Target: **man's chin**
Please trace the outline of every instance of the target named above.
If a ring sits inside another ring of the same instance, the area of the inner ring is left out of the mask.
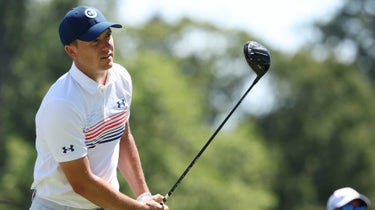
[[[104,68],[102,69],[108,69],[112,68],[113,64],[113,61],[112,60],[104,63],[103,63],[102,67]]]

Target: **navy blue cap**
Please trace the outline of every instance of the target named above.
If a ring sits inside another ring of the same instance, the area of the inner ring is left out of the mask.
[[[122,28],[122,25],[110,22],[108,22],[102,13],[97,9],[93,7],[85,6],[79,6],[71,10],[66,14],[61,22],[59,27],[59,31],[60,39],[63,45],[67,45],[77,39],[84,41],[91,41],[95,39],[108,28],[111,27],[118,28]]]

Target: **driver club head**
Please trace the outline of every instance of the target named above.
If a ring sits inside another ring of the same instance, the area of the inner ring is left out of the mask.
[[[264,75],[267,71],[269,68],[271,64],[271,56],[269,51],[265,47],[258,43],[254,41],[249,41],[245,43],[244,48],[244,55],[246,60],[248,64],[255,73],[260,77]]]

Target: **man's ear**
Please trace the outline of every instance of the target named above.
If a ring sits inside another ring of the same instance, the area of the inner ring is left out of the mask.
[[[76,57],[76,50],[74,46],[70,45],[65,45],[64,48],[67,54],[73,59]]]

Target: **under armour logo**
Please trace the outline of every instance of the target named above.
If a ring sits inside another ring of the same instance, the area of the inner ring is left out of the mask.
[[[64,146],[62,149],[63,151],[63,153],[67,153],[67,151],[73,152],[74,150],[74,145],[70,145],[70,147],[68,147],[68,148]]]
[[[117,101],[117,107],[120,108],[123,106],[125,106],[125,99],[120,100],[122,101]]]

